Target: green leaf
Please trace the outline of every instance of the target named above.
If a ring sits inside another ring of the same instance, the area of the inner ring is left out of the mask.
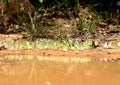
[[[84,49],[92,48],[91,47],[92,45],[92,41],[86,41],[83,43]]]
[[[40,3],[43,3],[43,0],[39,0]]]
[[[118,41],[117,46],[120,47],[120,42],[119,43]]]
[[[3,4],[7,4],[8,2],[8,0],[2,0],[2,1]]]
[[[118,1],[116,5],[119,6],[120,6],[120,1]]]

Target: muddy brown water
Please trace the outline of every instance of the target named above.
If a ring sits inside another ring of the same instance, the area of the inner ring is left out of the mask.
[[[120,85],[120,60],[111,61],[107,61],[106,63],[105,59],[101,58],[100,59],[96,58],[75,58],[59,57],[51,57],[33,56],[20,56],[14,55],[16,56],[10,55],[12,56],[9,55],[5,56],[1,56],[0,59],[0,85]]]

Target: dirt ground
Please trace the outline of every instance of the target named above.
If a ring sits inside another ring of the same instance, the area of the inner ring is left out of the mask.
[[[42,56],[51,56],[55,57],[53,56],[58,57],[86,57],[101,58],[109,58],[107,59],[111,58],[109,59],[115,59],[120,58],[120,49],[96,49],[82,50],[77,52],[73,51],[67,51],[53,50],[46,50],[34,49],[30,49],[28,50],[2,50],[0,51],[0,55],[27,55]]]
[[[93,42],[94,40],[97,47],[98,45],[100,47],[96,48],[87,50],[82,50],[77,52],[75,51],[67,51],[53,50],[49,49],[45,50],[36,49],[24,50],[8,50],[4,48],[4,47],[0,45],[0,55],[31,55],[48,56],[64,56],[69,57],[67,56],[72,57],[96,57],[113,58],[120,58],[120,48],[119,48],[116,46],[119,41],[120,43],[120,25],[117,25],[117,27],[111,24],[109,25],[105,25],[105,27],[104,28],[104,24],[107,24],[102,22],[98,24],[101,26],[98,26],[98,31],[104,36],[99,36],[99,38],[103,38],[104,39],[100,39],[103,41],[99,41],[98,37],[93,38]],[[64,34],[64,36],[69,36],[67,37],[71,36],[74,37],[75,40],[80,40],[83,38],[79,38],[82,36],[74,36],[72,35],[77,34],[76,30],[71,28],[74,28],[75,24],[73,20],[67,19],[58,18],[54,18],[53,21],[56,22],[61,25],[59,28]],[[17,40],[22,39],[22,36],[18,34],[0,34],[0,42],[8,41],[13,40]],[[53,37],[51,38],[58,36],[59,36],[58,30],[54,32],[48,30],[45,32],[46,37]],[[6,26],[5,27],[8,25],[10,26],[11,24],[7,22],[10,20],[2,20],[2,18],[1,17],[0,24],[0,29],[2,29],[3,28],[1,23],[2,23]],[[114,48],[99,48],[104,46],[107,41],[108,46],[109,45],[111,45],[109,46]],[[111,20],[115,23],[116,23],[116,17],[115,19]],[[14,25],[17,26],[13,28],[17,28],[18,25]],[[12,10],[15,10],[11,8],[9,8]],[[118,18],[117,20],[119,22],[120,22]],[[22,7],[24,7],[23,5]],[[4,18],[6,18],[5,16]],[[118,22],[117,24],[119,24]],[[19,33],[18,31],[17,33]],[[115,28],[117,29],[114,29]]]

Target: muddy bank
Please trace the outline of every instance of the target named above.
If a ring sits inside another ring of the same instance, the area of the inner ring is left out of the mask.
[[[53,50],[45,50],[35,49],[31,49],[29,50],[0,50],[0,55],[26,55],[41,56],[55,56],[62,57],[60,56],[65,57],[88,57],[103,58],[120,58],[120,49],[96,49],[82,50],[77,52],[73,51],[67,51]]]

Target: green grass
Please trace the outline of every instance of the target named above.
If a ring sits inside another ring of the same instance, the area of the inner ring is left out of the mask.
[[[7,49],[12,50],[14,50],[19,49],[17,50],[22,49],[30,49],[34,48],[41,49],[50,49],[61,50],[66,51],[70,50],[79,51],[80,50],[92,48],[92,41],[88,40],[90,41],[80,42],[71,40],[73,39],[61,40],[63,41],[58,40],[44,39],[40,40],[30,41],[23,40],[19,40],[15,41],[14,40],[7,42],[1,42],[1,45],[4,45]]]

